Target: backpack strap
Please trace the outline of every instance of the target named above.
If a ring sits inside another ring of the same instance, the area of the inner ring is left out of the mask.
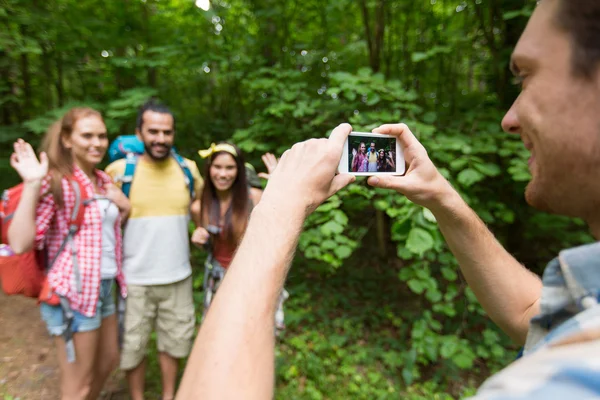
[[[123,175],[119,179],[122,183],[121,189],[125,196],[129,198],[130,192],[134,174],[138,159],[138,156],[134,153],[127,153],[126,160],[125,169]]]
[[[184,174],[185,183],[189,188],[190,196],[193,200],[195,197],[195,191],[194,178],[184,158],[172,149],[171,154],[181,168]]]
[[[77,250],[74,241],[74,237],[83,223],[85,211],[85,207],[94,199],[89,198],[82,182],[75,178],[68,180],[71,186],[75,197],[75,203],[70,216],[67,236],[64,239],[56,254],[47,266],[47,272],[51,269],[57,259],[64,250],[67,244],[69,244],[71,248],[73,267],[73,272],[75,276],[75,281],[77,292],[82,294],[82,286],[79,266],[77,256]]]
[[[129,198],[132,183],[138,159],[138,155],[134,153],[128,153],[126,157],[126,161],[124,173],[116,180],[122,182],[121,189],[125,196]],[[182,170],[184,174],[185,185],[188,186],[192,200],[195,196],[195,191],[194,178],[184,158],[173,150],[172,149],[171,154]]]

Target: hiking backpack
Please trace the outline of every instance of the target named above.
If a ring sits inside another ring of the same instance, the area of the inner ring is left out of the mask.
[[[124,135],[116,138],[111,144],[108,151],[110,161],[112,162],[123,158],[127,159],[123,175],[115,180],[122,182],[121,190],[128,198],[129,196],[137,162],[140,155],[144,154],[144,143],[135,135]],[[171,155],[179,165],[183,172],[186,185],[189,189],[191,199],[195,198],[195,191],[194,178],[188,166],[183,157],[176,152],[175,148],[171,148]]]
[[[56,305],[60,302],[58,297],[52,294],[48,285],[46,275],[60,254],[64,251],[67,244],[72,242],[74,236],[82,225],[86,206],[90,200],[87,195],[84,184],[74,177],[70,177],[69,181],[75,194],[75,206],[71,212],[68,232],[54,258],[48,262],[46,249],[38,250],[34,248],[22,254],[16,255],[8,244],[8,231],[14,214],[20,201],[24,185],[22,183],[4,191],[0,204],[0,240],[3,244],[0,249],[0,279],[2,283],[2,290],[8,295],[23,295],[28,297],[37,298],[41,301]],[[74,269],[76,280],[80,284],[79,271],[75,262]]]

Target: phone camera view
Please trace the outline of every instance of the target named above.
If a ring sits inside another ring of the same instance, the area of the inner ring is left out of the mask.
[[[384,172],[390,173],[397,172],[396,159],[396,139],[387,137],[382,138],[369,136],[357,136],[348,137],[348,163],[349,161],[348,171],[353,172],[363,172],[367,173]]]

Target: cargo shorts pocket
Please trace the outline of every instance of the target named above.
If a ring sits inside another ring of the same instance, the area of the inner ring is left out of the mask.
[[[128,294],[125,313],[124,324],[124,333],[121,363],[121,369],[128,370],[135,368],[142,361],[146,354],[148,344],[152,330],[155,313],[153,306],[147,297],[147,291],[128,288]]]

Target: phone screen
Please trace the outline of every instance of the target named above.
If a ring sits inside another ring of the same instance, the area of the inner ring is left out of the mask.
[[[396,138],[352,135],[348,137],[348,172],[354,172],[373,173],[382,172],[393,173],[397,172],[396,157]]]

